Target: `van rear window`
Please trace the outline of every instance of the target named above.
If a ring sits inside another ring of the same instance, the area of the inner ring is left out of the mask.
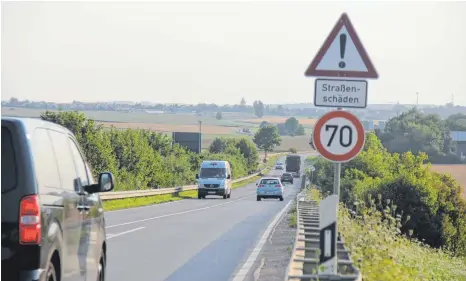
[[[2,126],[1,137],[1,184],[2,194],[9,191],[15,189],[17,182],[17,170],[15,158],[12,138],[10,130],[6,127]]]

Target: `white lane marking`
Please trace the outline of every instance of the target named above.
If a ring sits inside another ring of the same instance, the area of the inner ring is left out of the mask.
[[[152,207],[160,206],[164,206],[169,205],[175,203],[179,203],[185,200],[176,200],[178,201],[173,201],[161,203],[154,204],[150,205],[134,207],[123,209],[107,211],[105,211],[106,215],[108,213],[113,213],[123,211],[137,210],[138,209]]]
[[[136,231],[146,228],[144,227],[140,227],[138,228],[137,228],[126,231],[120,233],[114,234],[110,236],[107,236],[107,239],[115,238],[116,237],[126,234]]]
[[[194,212],[208,209],[224,205],[235,202],[241,200],[251,196],[245,196],[239,198],[235,200],[227,201],[227,202],[214,205],[201,208],[193,209],[181,212],[174,213],[143,219],[124,223],[108,226],[105,228],[109,228],[116,227],[126,225],[153,220],[168,217]]]
[[[291,200],[275,217],[269,225],[261,238],[258,242],[250,255],[239,271],[235,275],[232,281],[243,281],[248,273],[255,262],[265,243],[267,239],[275,225],[279,220],[294,200]]]

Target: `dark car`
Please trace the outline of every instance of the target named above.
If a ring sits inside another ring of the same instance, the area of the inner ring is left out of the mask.
[[[288,182],[292,184],[293,184],[293,177],[292,173],[290,173],[286,172],[281,175],[281,182]]]
[[[114,186],[112,173],[100,173],[98,182],[94,181],[92,173],[74,136],[69,130],[56,124],[36,119],[2,117],[1,148],[2,168],[1,191],[2,263],[1,280],[24,281],[104,280],[106,264],[107,247],[103,207],[98,193],[112,190]]]

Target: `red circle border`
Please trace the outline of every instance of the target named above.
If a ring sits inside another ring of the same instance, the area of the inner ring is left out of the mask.
[[[347,162],[356,157],[364,147],[365,139],[365,133],[364,128],[362,124],[358,118],[354,115],[346,111],[337,110],[329,112],[322,116],[316,123],[313,130],[313,137],[312,137],[314,146],[319,153],[325,158],[331,161],[336,162]],[[358,138],[357,142],[353,149],[346,153],[341,155],[331,153],[326,150],[322,144],[320,133],[324,124],[329,120],[335,118],[343,118],[348,120],[356,127]]]

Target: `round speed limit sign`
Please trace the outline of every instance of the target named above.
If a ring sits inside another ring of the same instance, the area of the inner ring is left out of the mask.
[[[313,143],[316,150],[325,158],[334,162],[347,162],[357,156],[364,147],[365,139],[365,134],[363,126],[357,117],[348,112],[338,110],[329,112],[321,117],[316,123],[313,130]]]

